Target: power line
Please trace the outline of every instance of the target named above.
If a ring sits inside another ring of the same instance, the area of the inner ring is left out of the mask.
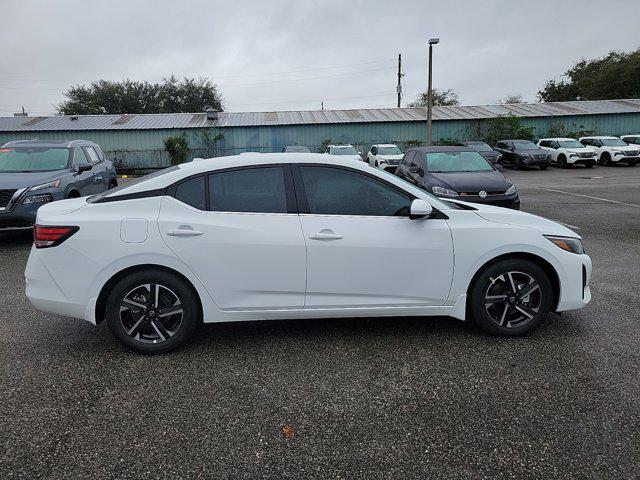
[[[386,60],[381,60],[348,64],[330,66],[314,67],[302,69],[276,72],[255,73],[224,75],[218,75],[203,77],[202,78],[214,79],[219,78],[231,78],[254,77],[299,73],[313,71],[326,70],[359,66],[386,63],[394,61],[396,59],[384,59]],[[0,81],[17,81],[38,82],[61,83],[72,83],[77,81],[77,79],[72,80],[68,79],[64,80],[60,79],[40,79],[18,78],[14,78],[2,77]]]
[[[254,103],[247,103],[233,104],[236,106],[269,105],[274,104],[291,104],[302,103],[317,102],[318,98],[313,99],[300,100],[288,101],[277,101]],[[363,98],[377,98],[390,96],[394,96],[394,94],[383,93],[378,95],[357,96],[343,97],[337,97],[329,98],[321,97],[323,101],[332,100],[330,101],[337,100],[361,99]]]

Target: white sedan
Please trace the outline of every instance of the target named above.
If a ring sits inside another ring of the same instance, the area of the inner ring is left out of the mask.
[[[38,212],[34,243],[26,268],[26,294],[34,306],[46,312],[84,319],[94,325],[105,320],[114,335],[125,345],[143,353],[167,352],[186,341],[199,322],[302,318],[448,315],[462,320],[472,319],[488,333],[501,336],[523,336],[543,322],[549,312],[583,308],[590,300],[591,263],[577,234],[558,223],[517,211],[459,201],[443,201],[388,173],[357,162],[319,154],[271,154],[249,153],[237,156],[200,160],[165,169],[133,183],[95,196],[60,201],[43,206]]]

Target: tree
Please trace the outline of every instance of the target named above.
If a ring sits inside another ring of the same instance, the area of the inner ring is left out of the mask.
[[[57,106],[58,113],[66,115],[111,114],[169,113],[184,112],[188,113],[201,112],[208,108],[223,110],[222,98],[215,85],[210,80],[201,78],[197,79],[189,78],[180,81],[172,75],[159,83],[133,81],[128,79],[118,82],[103,80],[96,81],[87,86],[74,86],[62,94],[67,98]]]
[[[534,127],[525,127],[522,118],[510,115],[487,119],[479,124],[476,132],[474,132],[474,136],[481,139],[490,145],[494,145],[497,141],[510,138],[532,140],[534,139]]]
[[[571,101],[580,98],[586,100],[594,100],[628,98],[640,98],[640,49],[627,53],[613,51],[603,58],[587,60],[583,59],[564,73],[565,79],[558,80],[552,79],[547,81],[545,87],[537,93],[541,101]]]
[[[516,94],[512,95],[507,95],[504,99],[500,101],[500,103],[505,104],[518,104],[523,103],[523,96],[520,94]]]
[[[457,93],[452,89],[433,89],[432,105],[437,106],[448,106],[459,105],[459,101]],[[424,92],[419,95],[418,99],[408,104],[409,107],[427,107],[428,97],[428,92]]]

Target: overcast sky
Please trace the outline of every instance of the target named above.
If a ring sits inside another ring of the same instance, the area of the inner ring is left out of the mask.
[[[522,94],[525,100],[533,101],[546,79],[560,76],[576,60],[601,56],[613,49],[628,51],[640,47],[640,25],[637,0],[602,1],[511,1],[349,0],[337,1],[273,0],[251,1],[126,0],[0,0],[0,52],[0,115],[9,115],[23,104],[31,115],[53,113],[66,87],[99,79],[120,80],[126,78],[155,81],[167,76],[211,77],[219,86],[227,111],[255,111],[319,109],[321,100],[327,108],[395,107],[396,57],[402,52],[405,102],[426,88],[427,64],[426,40],[434,35],[442,38],[434,54],[434,87],[456,89],[462,104],[472,105],[493,103],[510,94]]]

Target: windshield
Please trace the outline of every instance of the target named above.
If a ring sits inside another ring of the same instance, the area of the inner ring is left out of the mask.
[[[583,148],[585,147],[581,143],[576,140],[570,140],[566,141],[558,141],[559,146],[562,148]]]
[[[622,146],[629,146],[625,142],[619,139],[602,139],[602,142],[604,146],[611,146],[615,147]]]
[[[50,171],[61,170],[67,168],[70,153],[67,148],[23,146],[25,147],[20,147],[0,148],[0,171],[5,172],[25,172]]]
[[[468,143],[468,147],[473,149],[479,152],[488,152],[493,150],[488,144],[478,142],[480,143]]]
[[[528,141],[513,141],[516,150],[536,150],[540,148],[532,142]]]
[[[330,153],[333,155],[356,155],[358,154],[355,148],[351,146],[347,146],[343,147],[332,147]]]
[[[396,146],[380,146],[378,149],[378,154],[381,155],[401,155],[402,153],[400,149]]]
[[[285,152],[292,153],[310,153],[310,151],[307,147],[303,146],[289,146],[285,147]]]
[[[427,170],[431,173],[471,172],[486,171],[494,171],[493,167],[477,152],[442,152],[438,153],[428,153],[426,156]]]

